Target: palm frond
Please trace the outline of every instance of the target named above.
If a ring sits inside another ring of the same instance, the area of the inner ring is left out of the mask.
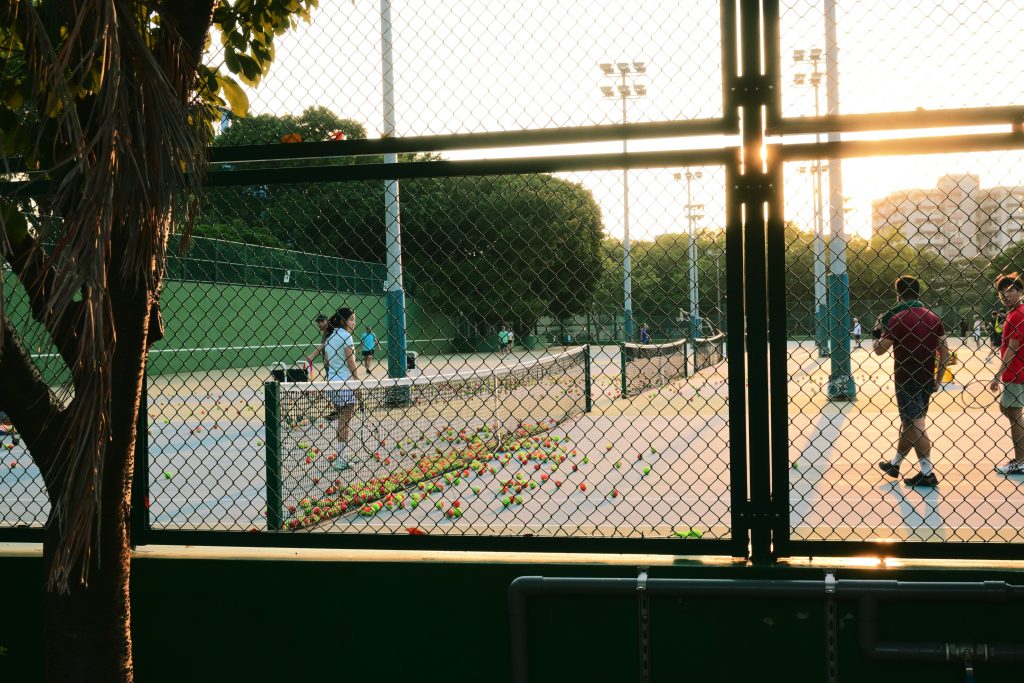
[[[174,221],[189,223],[194,205],[190,200],[202,178],[208,133],[201,117],[190,115],[192,81],[196,67],[170,28],[153,29],[143,4],[126,0],[84,0],[65,4],[67,34],[57,47],[51,44],[45,24],[32,0],[22,0],[15,10],[21,12],[26,35],[25,55],[37,89],[36,110],[53,116],[56,126],[41,115],[36,136],[37,157],[52,158],[50,191],[44,203],[61,221],[48,240],[47,267],[54,275],[45,308],[54,322],[72,316],[78,343],[70,368],[74,395],[66,409],[65,450],[47,478],[52,504],[49,524],[58,526],[60,541],[49,568],[50,587],[65,592],[77,567],[79,581],[87,581],[91,554],[97,552],[106,448],[110,441],[112,366],[117,347],[111,290],[141,292],[154,299],[159,291],[169,230]]]

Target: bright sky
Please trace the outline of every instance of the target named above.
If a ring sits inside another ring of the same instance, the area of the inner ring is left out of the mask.
[[[628,102],[629,121],[713,118],[721,115],[719,0],[652,0],[595,2],[583,0],[394,0],[392,7],[398,135],[414,135],[531,129],[621,122],[621,100],[602,97],[600,85],[613,85],[597,68],[600,62],[645,61],[647,96]],[[1024,62],[1024,10],[1019,0],[932,0],[916,3],[863,0],[838,0],[837,5],[841,113],[1023,104],[1024,86],[1017,67]],[[296,113],[316,104],[365,123],[372,138],[382,129],[380,6],[379,0],[323,0],[310,25],[278,38],[277,60],[267,79],[250,95],[252,113]],[[902,188],[932,187],[944,173],[976,173],[984,186],[1024,184],[1020,153],[1000,153],[852,160],[843,163],[843,192],[848,198],[848,229],[866,234],[870,231],[870,201]],[[685,229],[686,183],[673,180],[674,169],[649,169],[630,173],[630,221],[633,240]],[[814,115],[814,88],[793,85],[793,75],[811,66],[792,62],[793,49],[825,48],[823,0],[782,0],[783,105],[786,116]],[[595,172],[572,176],[594,192],[610,235],[623,235],[622,172]],[[721,169],[707,168],[692,183],[691,202],[705,205],[703,227],[722,225],[724,189]],[[795,163],[786,169],[787,218],[809,226],[813,215],[812,176],[799,174]],[[621,142],[539,149],[487,150],[447,154],[448,159],[621,151]],[[629,145],[631,151],[736,145],[736,139],[638,141]],[[824,85],[818,99],[823,114],[827,108]]]

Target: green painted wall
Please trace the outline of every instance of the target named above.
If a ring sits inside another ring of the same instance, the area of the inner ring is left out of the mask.
[[[356,310],[360,331],[368,323],[386,344],[386,312],[383,295],[334,293],[308,290],[197,282],[167,281],[161,301],[165,325],[165,338],[153,347],[149,368],[150,375],[272,365],[279,362],[293,363],[311,351],[319,337],[311,321],[319,311],[329,315],[341,305]],[[453,322],[425,308],[421,303],[409,298],[407,302],[407,325],[410,350],[433,354],[450,352],[455,330]],[[48,380],[55,383],[64,378],[62,362],[51,355],[53,351],[40,327],[31,320],[24,292],[5,279],[4,293],[9,315],[26,334],[28,343],[46,366]]]
[[[636,577],[629,566],[464,563],[135,559],[133,566],[133,636],[137,680],[149,683],[194,680],[292,681],[320,675],[345,680],[410,680],[442,683],[510,680],[506,599],[508,583],[520,575]],[[825,677],[825,596],[808,600],[653,599],[651,603],[652,681],[824,681]],[[639,680],[637,601],[629,599],[552,598],[530,602],[532,682]],[[882,637],[895,640],[943,640],[1024,642],[1019,629],[1019,604],[882,603]],[[43,571],[41,558],[0,558],[0,572],[8,588],[0,621],[0,644],[8,650],[0,659],[0,681],[40,681]],[[853,602],[838,602],[838,680],[883,683],[964,681],[959,665],[867,661],[857,643],[857,613]],[[799,579],[822,579],[824,569],[709,567],[682,564],[652,568],[651,577]],[[1005,570],[839,570],[838,577],[935,581],[1024,580],[1022,573]],[[977,664],[977,681],[1005,682],[1021,680],[1019,666]]]

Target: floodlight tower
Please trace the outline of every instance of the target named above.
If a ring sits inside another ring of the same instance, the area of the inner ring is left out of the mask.
[[[699,309],[699,274],[696,243],[697,233],[696,224],[704,218],[704,204],[693,204],[691,183],[694,178],[698,179],[702,178],[702,172],[688,170],[683,173],[675,173],[674,178],[678,181],[685,177],[686,183],[687,202],[685,206],[688,229],[689,242],[688,247],[689,273],[689,308],[690,336],[691,340],[701,337],[701,319]]]
[[[646,85],[636,81],[646,75],[646,63],[641,61],[625,62],[621,61],[616,63],[606,62],[599,64],[603,76],[616,86],[606,84],[599,87],[605,98],[621,99],[622,123],[627,124],[627,102],[647,96]],[[628,169],[623,168],[623,217],[624,235],[623,239],[624,255],[623,259],[624,277],[623,287],[624,291],[624,325],[626,338],[631,340],[634,329],[631,272],[632,268],[629,220],[629,198]],[[624,131],[623,138],[623,153],[627,154],[627,139]]]
[[[828,355],[829,337],[826,323],[828,307],[826,277],[826,258],[823,225],[823,205],[822,174],[828,167],[816,159],[810,167],[801,167],[799,171],[812,173],[813,189],[814,221],[813,256],[814,260],[815,322],[815,340],[820,358]],[[797,49],[793,51],[794,62],[798,64],[807,63],[811,65],[811,73],[798,73],[794,75],[794,84],[798,86],[810,85],[814,91],[814,110],[816,118],[820,116],[820,87],[823,74],[819,69],[819,64],[823,59],[822,49],[812,48],[808,50]],[[820,134],[815,133],[815,141],[820,143]]]

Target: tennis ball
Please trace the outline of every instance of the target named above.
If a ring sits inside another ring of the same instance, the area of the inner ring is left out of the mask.
[[[614,463],[614,467],[617,469],[620,469],[621,467],[621,461],[619,460]]]
[[[442,501],[438,501],[435,506],[437,509],[442,510],[444,509],[444,502]]]
[[[170,480],[173,476],[173,472],[169,470],[168,470],[164,472],[164,475],[165,479]]]
[[[606,443],[605,447],[606,449],[606,451],[608,451],[612,450],[613,447],[611,443]]]
[[[642,470],[642,471],[644,475],[648,475],[650,473],[651,469],[649,466],[645,466]]]
[[[656,448],[652,446],[650,447],[650,451],[653,455],[654,454],[658,452]]]
[[[586,487],[586,483],[581,483],[579,488],[581,492],[582,491],[586,491],[587,485]]]
[[[516,495],[514,500],[516,504],[523,504],[524,500],[522,495]]]
[[[612,498],[617,498],[619,494],[617,490],[618,489],[613,489],[610,495],[611,495]]]
[[[503,506],[509,506],[511,502],[510,498],[506,496],[501,499]]]
[[[589,464],[590,461],[588,457],[585,456],[582,461],[583,464]]]

